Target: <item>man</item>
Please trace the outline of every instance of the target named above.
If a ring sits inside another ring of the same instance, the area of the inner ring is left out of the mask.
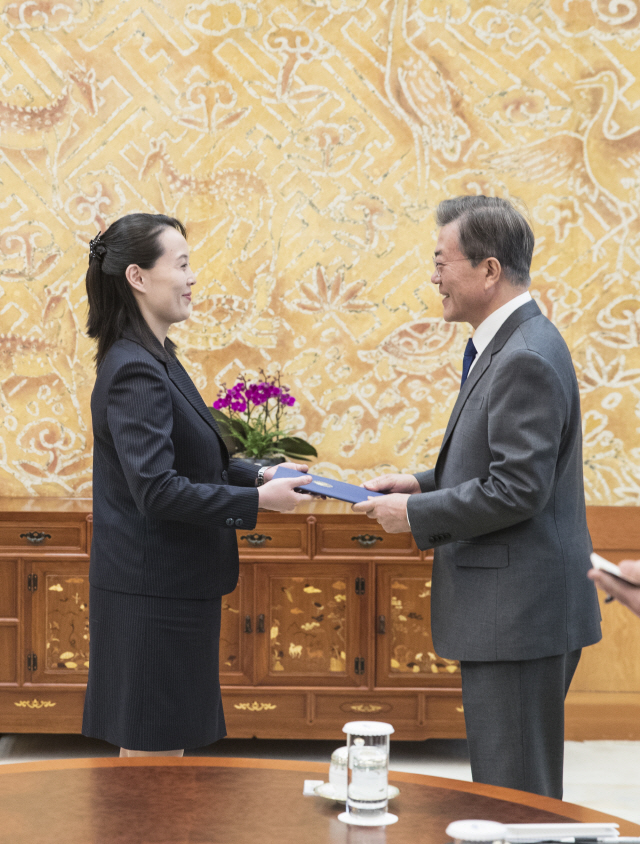
[[[632,610],[640,618],[640,560],[624,560],[619,565],[622,574],[629,583],[617,577],[611,575],[601,570],[591,569],[587,575],[593,580],[600,589],[608,593],[609,597],[614,598]]]
[[[596,591],[586,577],[591,546],[586,520],[582,470],[581,422],[578,387],[570,355],[564,340],[527,292],[534,237],[525,219],[504,199],[465,195],[441,203],[437,210],[439,232],[431,280],[443,298],[444,320],[469,323],[476,330],[465,351],[461,390],[449,420],[435,468],[415,475],[382,475],[364,486],[391,494],[354,505],[355,512],[365,512],[390,532],[412,531],[420,549],[435,548],[431,608],[434,647],[440,656],[461,661],[462,692],[473,780],[561,798],[564,738],[564,699],[583,648],[601,639]]]

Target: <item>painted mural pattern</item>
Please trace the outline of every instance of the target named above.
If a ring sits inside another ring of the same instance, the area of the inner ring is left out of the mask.
[[[514,197],[527,205],[537,237],[532,291],[546,314],[561,328],[573,353],[583,399],[587,495],[591,504],[640,504],[640,126],[640,5],[632,0],[494,0],[281,0],[174,3],[163,0],[0,0],[0,484],[3,495],[89,496],[91,489],[90,394],[94,378],[91,344],[83,333],[86,314],[84,278],[89,238],[116,218],[133,210],[174,213],[186,221],[198,276],[193,317],[173,332],[186,365],[207,402],[239,373],[281,368],[298,399],[295,431],[313,441],[320,455],[317,470],[351,481],[388,469],[417,470],[432,465],[457,389],[468,326],[443,324],[439,299],[429,281],[435,230],[432,213],[439,200],[464,191]]]

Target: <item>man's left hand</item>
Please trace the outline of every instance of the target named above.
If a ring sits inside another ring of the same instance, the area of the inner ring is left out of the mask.
[[[365,513],[369,518],[377,521],[387,533],[398,533],[411,532],[407,514],[407,502],[410,495],[398,493],[392,493],[384,496],[371,498],[366,501],[357,503],[352,506],[352,510],[357,513]]]

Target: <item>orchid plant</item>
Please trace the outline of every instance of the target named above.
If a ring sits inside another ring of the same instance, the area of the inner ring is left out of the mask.
[[[306,460],[317,455],[316,449],[302,438],[291,436],[284,424],[286,411],[297,402],[287,386],[282,385],[280,372],[270,377],[260,370],[261,381],[250,383],[244,375],[239,376],[235,385],[228,389],[224,384],[212,406],[211,413],[221,429],[231,452],[248,458],[261,459],[283,455],[290,458]]]

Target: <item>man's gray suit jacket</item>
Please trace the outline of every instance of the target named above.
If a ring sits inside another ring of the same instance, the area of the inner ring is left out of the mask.
[[[600,616],[595,587],[586,575],[592,548],[587,526],[583,482],[581,423],[578,385],[569,351],[559,332],[532,300],[519,308],[508,318],[479,358],[461,390],[449,420],[435,468],[417,475],[422,492],[408,498],[408,518],[420,549],[435,547],[431,605],[432,632],[435,650],[444,658],[475,661],[527,660],[562,654],[594,643],[600,639]]]

